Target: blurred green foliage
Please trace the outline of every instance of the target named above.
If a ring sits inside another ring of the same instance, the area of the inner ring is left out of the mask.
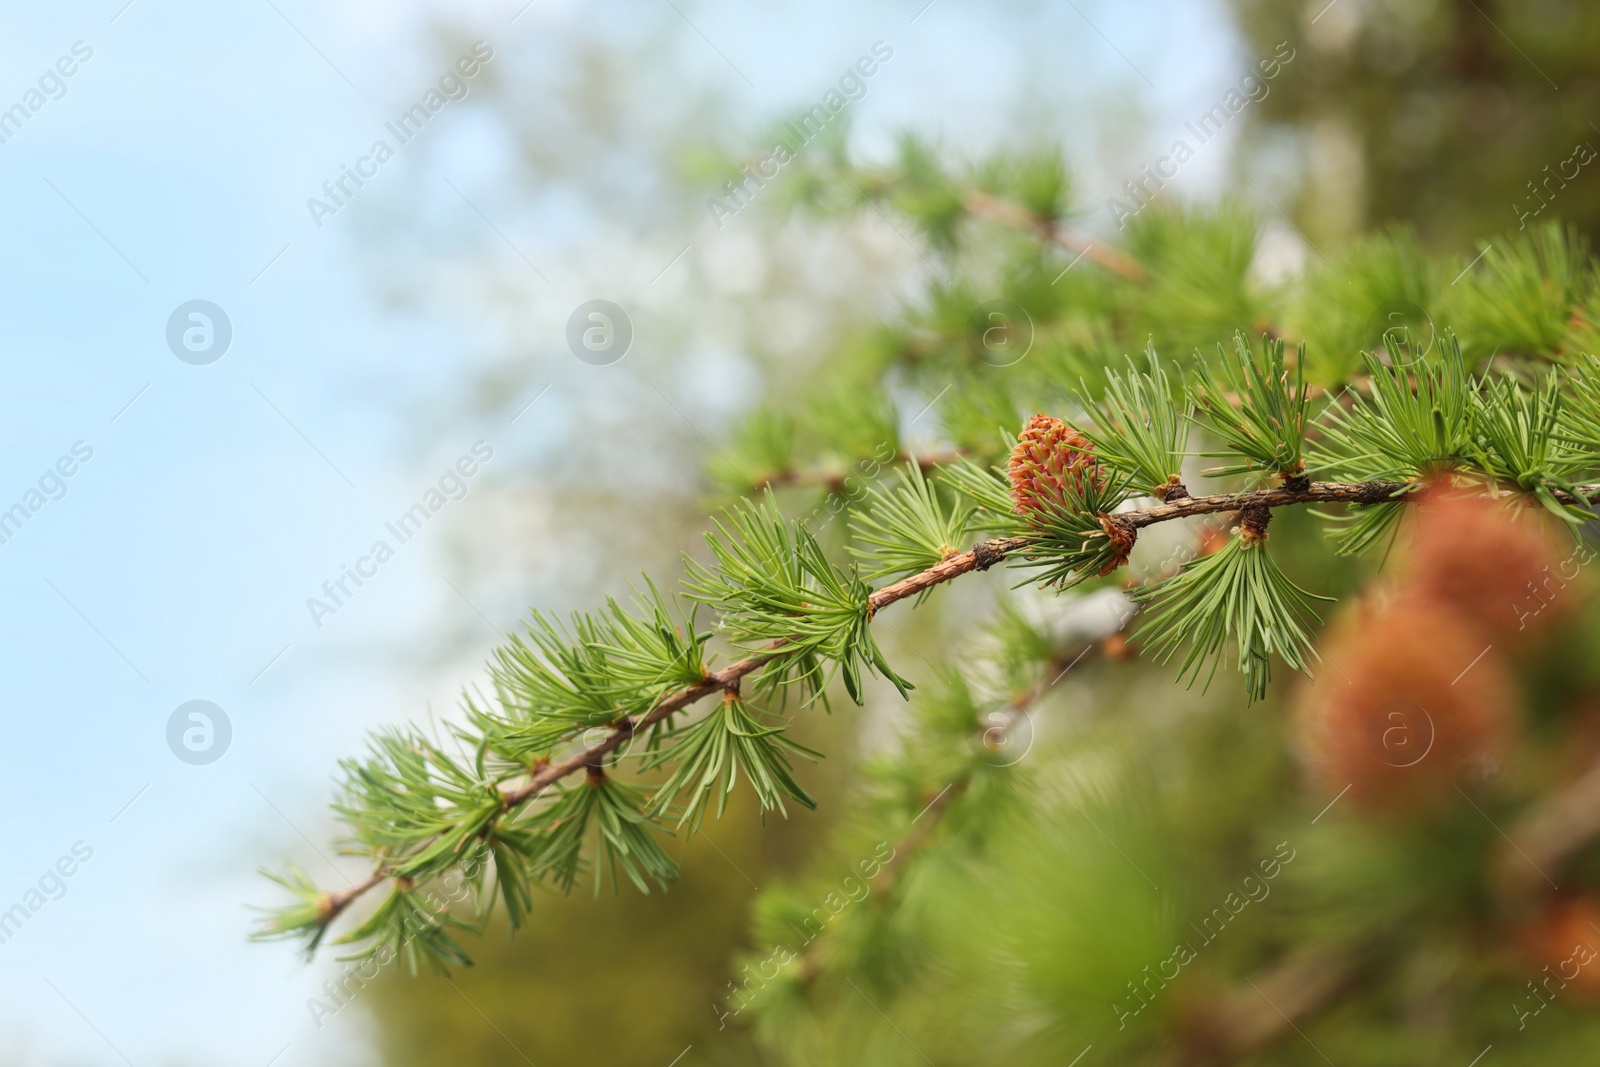
[[[1428,245],[1455,251],[1504,230],[1558,216],[1591,236],[1600,231],[1600,178],[1593,161],[1600,139],[1600,6],[1581,0],[1231,0],[1249,55],[1268,55],[1281,41],[1290,41],[1298,56],[1258,105],[1240,159],[1249,159],[1266,145],[1290,146],[1304,175],[1294,213],[1316,242],[1336,247],[1369,228],[1398,223],[1414,226]]]

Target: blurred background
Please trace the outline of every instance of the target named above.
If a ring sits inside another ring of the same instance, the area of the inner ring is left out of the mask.
[[[307,1010],[341,968],[328,952],[309,965],[287,945],[249,946],[250,904],[271,896],[255,867],[289,856],[328,885],[365,873],[337,857],[327,801],[335,768],[375,725],[450,717],[491,647],[534,605],[560,612],[621,591],[642,571],[670,580],[719,499],[705,473],[743,412],[801,385],[844,339],[899,311],[935,269],[891,219],[799,220],[760,203],[716,224],[705,202],[721,193],[717,160],[758,152],[774,124],[813,103],[878,42],[893,52],[848,111],[847,150],[871,161],[912,130],[958,159],[1056,143],[1075,172],[1082,229],[1116,235],[1109,199],[1275,48],[1294,54],[1267,94],[1198,151],[1167,194],[1204,203],[1234,192],[1261,218],[1263,269],[1284,276],[1376,225],[1412,223],[1430,248],[1456,253],[1547,209],[1529,184],[1529,159],[1557,167],[1600,135],[1600,10],[1578,1],[1392,0],[970,4],[960,0],[742,5],[717,0],[204,4],[115,0],[0,7],[0,109],[0,201],[6,213],[0,263],[0,509],[20,501],[64,455],[82,462],[0,547],[5,614],[0,800],[11,814],[0,859],[0,909],[19,901],[60,856],[93,853],[0,947],[0,1058],[18,1064],[752,1063],[761,1057],[747,1032],[717,1019],[758,888],[809,870],[858,761],[893,733],[887,704],[817,719],[803,738],[830,753],[805,779],[821,809],[764,828],[746,805],[676,849],[685,880],[665,897],[548,898],[528,934],[474,943],[480,966],[455,981],[387,974],[330,1017]],[[492,456],[444,508],[361,584],[326,593],[473,446]],[[595,366],[568,349],[568,319],[595,298],[624,308],[634,336],[623,360]],[[181,704],[213,703],[207,763],[180,758],[170,725]],[[1595,232],[1600,189],[1586,168],[1548,211]],[[404,143],[387,127],[433,91],[451,97]],[[182,345],[190,301],[204,301],[214,336]],[[644,1006],[619,1028],[607,1010],[622,1001]]]

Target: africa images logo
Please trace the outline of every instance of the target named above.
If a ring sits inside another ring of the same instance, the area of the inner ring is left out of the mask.
[[[210,701],[199,699],[188,701],[176,708],[169,717],[165,731],[168,747],[178,759],[193,766],[203,766],[220,760],[230,746],[232,738],[231,721],[221,707]]]
[[[1184,122],[1185,129],[1194,136],[1197,146],[1202,146],[1221,134],[1233,117],[1243,111],[1249,103],[1264,101],[1272,89],[1269,83],[1297,56],[1296,51],[1285,41],[1277,45],[1272,57],[1257,62],[1261,75],[1247,74],[1218,101],[1199,115],[1196,120]],[[1107,208],[1120,229],[1125,228],[1127,220],[1139,214],[1197,153],[1186,139],[1180,138],[1172,144],[1169,153],[1141,167],[1141,178],[1123,182],[1130,203],[1116,197],[1108,198]]]
[[[196,366],[205,366],[220,360],[229,349],[233,335],[231,321],[223,309],[213,302],[201,298],[185,302],[174,309],[167,322],[165,334],[169,350],[183,362]]]

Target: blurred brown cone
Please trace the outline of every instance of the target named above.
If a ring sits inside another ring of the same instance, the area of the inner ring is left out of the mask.
[[[1513,736],[1514,690],[1502,657],[1461,616],[1459,610],[1423,596],[1368,597],[1348,607],[1323,640],[1323,659],[1329,667],[1303,695],[1298,710],[1298,731],[1303,760],[1329,798],[1348,789],[1351,803],[1366,810],[1399,813],[1419,811],[1456,797],[1456,787],[1468,790],[1498,767]]]
[[[1556,993],[1574,994],[1592,1003],[1600,999],[1600,899],[1589,892],[1552,899],[1536,920],[1516,931],[1513,937],[1514,943],[1527,968],[1538,973],[1534,980],[1539,986],[1549,979],[1545,995]]]
[[[1496,502],[1476,492],[1465,492],[1438,485],[1426,489],[1407,519],[1413,536],[1399,553],[1401,582],[1420,595],[1429,596],[1457,611],[1485,634],[1485,639],[1502,646],[1522,644],[1574,609],[1577,597],[1561,592],[1578,571],[1574,563],[1562,578],[1562,562],[1571,555],[1571,547],[1564,549],[1545,510],[1518,497],[1515,502]]]

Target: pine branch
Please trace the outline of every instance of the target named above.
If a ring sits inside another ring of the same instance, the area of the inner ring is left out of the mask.
[[[1281,486],[1238,493],[1197,496],[1118,514],[1115,519],[1138,529],[1177,518],[1255,508],[1271,508],[1312,503],[1374,504],[1395,498],[1410,488],[1410,483],[1387,481],[1367,482],[1289,482]]]
[[[959,500],[947,508],[935,486],[927,480],[918,466],[909,464],[901,470],[897,486],[873,488],[870,505],[852,517],[852,532],[858,544],[851,544],[850,551],[875,568],[866,577],[877,578],[917,572],[954,554],[969,538],[969,523],[975,508]]]
[[[779,658],[792,639],[779,638],[758,651],[715,671],[708,671],[701,681],[681,688],[659,700],[649,712],[636,718],[622,716],[611,723],[609,735],[564,759],[540,765],[523,785],[501,789],[501,816],[512,812],[541,795],[556,783],[581,770],[603,766],[605,758],[634,735],[656,725],[713,693],[738,692],[741,681]],[[1412,482],[1329,483],[1292,481],[1281,486],[1238,493],[1193,497],[1120,513],[1109,519],[1130,531],[1185,517],[1317,503],[1373,504],[1404,498]],[[1008,558],[1022,556],[1038,541],[1030,536],[1005,536],[987,540],[921,571],[875,591],[866,598],[868,621],[884,608],[970,573],[983,571]],[[381,862],[370,878],[348,889],[320,896],[315,915],[316,936],[369,889],[401,875],[393,865]],[[1573,494],[1557,493],[1568,504],[1600,498],[1600,485],[1584,485]],[[288,936],[295,933],[286,912],[264,929],[264,936]],[[299,924],[302,929],[314,924],[306,921]]]
[[[1070,652],[1057,652],[1043,662],[1042,669],[1033,684],[1013,697],[994,715],[986,716],[980,744],[996,731],[1009,735],[1019,720],[1044,699],[1066,671],[1093,649],[1103,646],[1104,639],[1094,639],[1077,644]],[[896,855],[908,859],[922,849],[931,839],[944,815],[969,787],[982,760],[975,760],[966,767],[961,774],[930,799],[909,830],[896,845]],[[880,898],[890,895],[897,880],[892,872],[885,881],[876,885],[875,892]],[[1001,721],[994,722],[996,714]]]
[[[1048,696],[1067,673],[1097,649],[1112,659],[1119,655],[1111,650],[1141,608],[1137,603],[1129,603],[1115,630],[1064,644],[1053,640],[1036,646],[1031,639],[1023,642],[1031,647],[1032,681],[1011,693],[999,709],[978,716],[979,704],[971,704],[966,684],[952,686],[957,695],[952,704],[971,713],[960,717],[960,732],[950,735],[939,729],[923,729],[918,738],[925,741],[955,740],[964,758],[956,775],[942,774],[935,783],[919,791],[913,804],[918,810],[909,827],[893,845],[894,864],[885,866],[872,887],[872,898],[879,909],[898,908],[897,891],[916,861],[934,843],[939,830],[977,783],[985,768],[996,767],[986,756],[997,733],[1009,743],[1018,723]],[[807,945],[793,965],[802,984],[809,987],[828,970],[838,936],[836,931]],[[1158,582],[1169,575],[1166,567],[1132,583],[1132,589]],[[1014,643],[1008,628],[994,635],[1008,651]],[[1196,540],[1195,550],[1202,551],[1203,536]]]

